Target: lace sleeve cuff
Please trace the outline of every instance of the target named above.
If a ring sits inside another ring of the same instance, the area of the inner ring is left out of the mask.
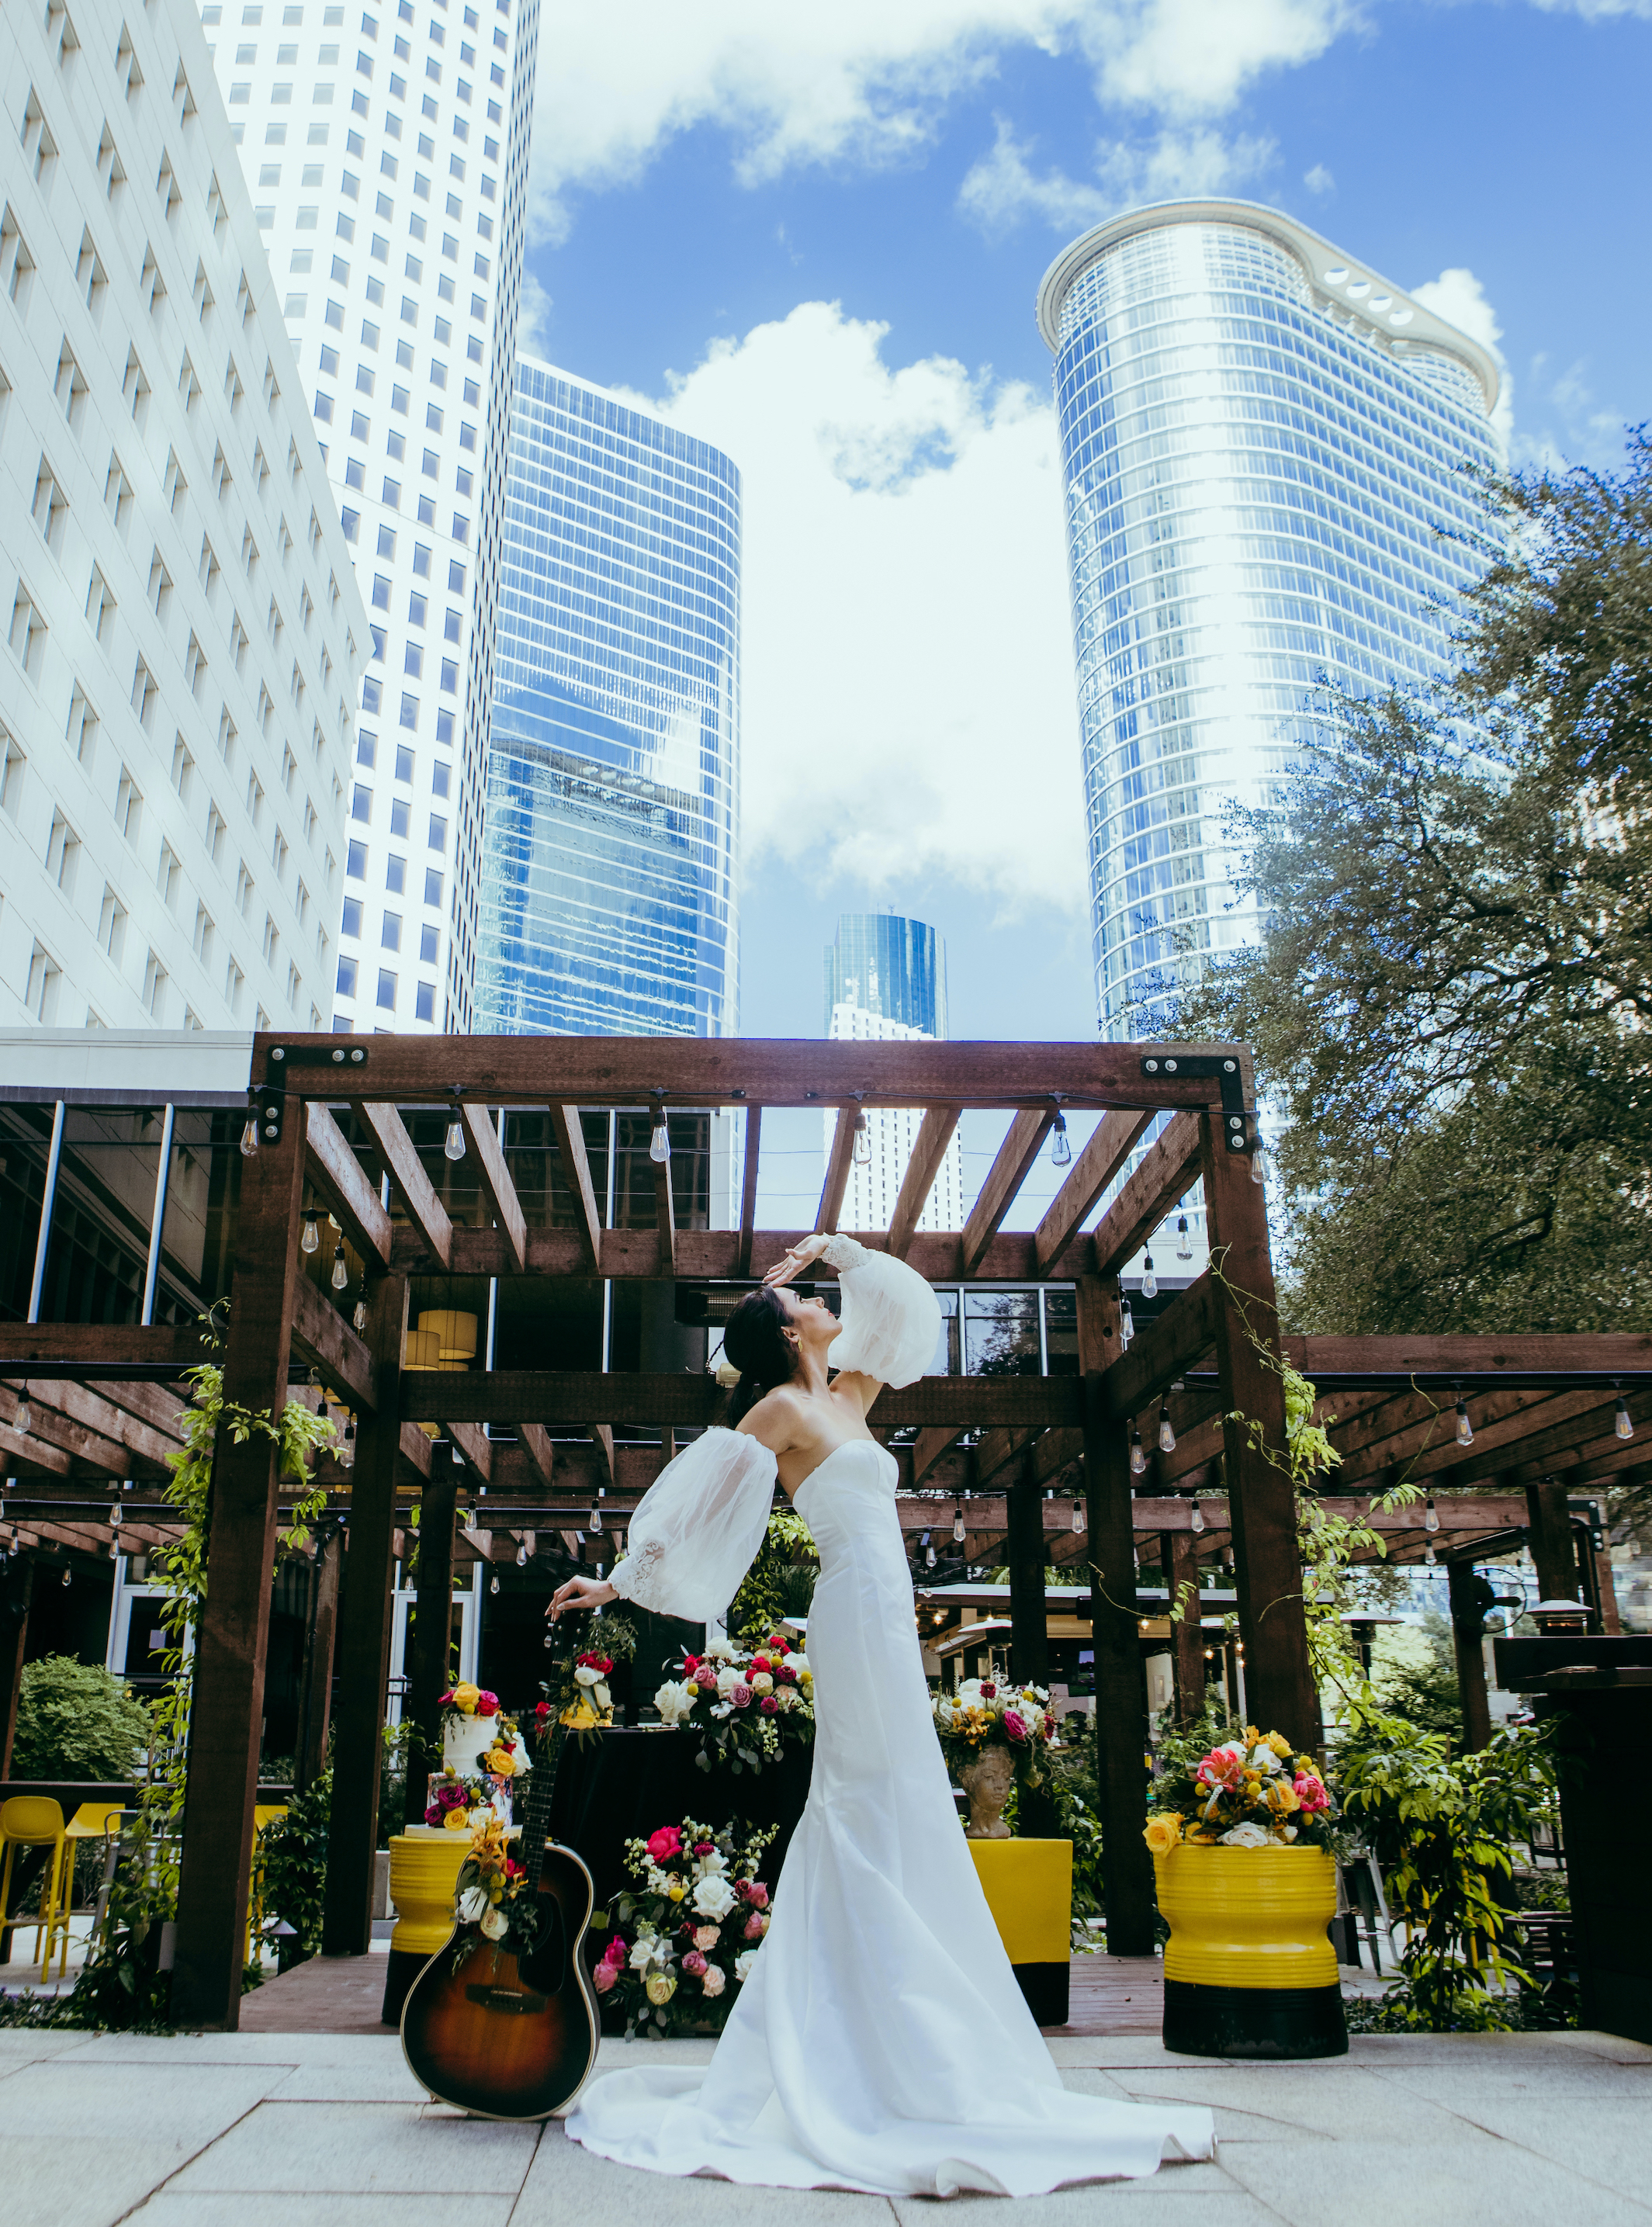
[[[832,1235],[820,1257],[826,1264],[842,1272],[862,1266],[873,1257],[865,1248],[847,1235]]]

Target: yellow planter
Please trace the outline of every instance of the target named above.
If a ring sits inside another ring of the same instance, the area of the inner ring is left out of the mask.
[[[1159,1909],[1171,1931],[1164,1953],[1165,2004],[1164,2037],[1167,2046],[1189,2054],[1311,2058],[1343,2054],[1347,2048],[1336,1957],[1326,1932],[1337,1901],[1336,1863],[1327,1851],[1316,1847],[1239,1848],[1181,1844],[1154,1860]]]
[[[380,2018],[386,2026],[398,2026],[406,1991],[428,1959],[449,1940],[455,1924],[454,1900],[458,1872],[469,1850],[471,1834],[424,1828],[391,1836],[389,1896],[398,1916],[386,1962],[386,1988]]]
[[[1063,1840],[1010,1838],[1002,1840],[971,1840],[967,1843],[986,1901],[1020,1987],[1036,2020],[1042,2026],[1064,2026],[1068,2016],[1072,1886],[1072,1842]]]

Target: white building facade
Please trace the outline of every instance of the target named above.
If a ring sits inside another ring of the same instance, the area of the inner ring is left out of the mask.
[[[877,1231],[889,1228],[923,1118],[924,1108],[867,1108],[863,1153],[853,1159],[839,1223],[848,1231]],[[960,1139],[954,1131],[916,1228],[923,1231],[961,1230],[965,1219]],[[827,1034],[830,1041],[933,1041],[929,1033],[844,1001],[832,1008]],[[836,1126],[835,1111],[825,1117],[824,1150],[828,1165]]]
[[[11,151],[0,180],[0,605],[8,635],[0,718],[0,1012],[11,1025],[212,1030],[326,1026],[336,963],[356,703],[369,650],[367,622],[195,14],[182,0],[112,11],[50,3],[0,17],[0,93]]]
[[[465,1031],[471,1026],[482,811],[493,685],[493,638],[531,134],[539,0],[390,0],[365,8],[309,0],[210,0],[201,16],[371,624],[371,640],[361,683],[341,928],[328,1022],[338,1030]]]

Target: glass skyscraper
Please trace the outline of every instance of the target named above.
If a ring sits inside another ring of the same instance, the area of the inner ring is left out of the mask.
[[[511,427],[483,850],[477,1028],[503,1032],[730,1035],[737,1030],[737,928],[733,871],[738,809],[741,499],[739,472],[724,454],[558,369],[519,360]]]
[[[930,924],[889,913],[839,916],[834,941],[825,948],[825,1017],[826,1033],[832,1035],[833,1010],[843,1004],[939,1040],[947,1036],[945,944]]]
[[[1254,900],[1238,898],[1222,819],[1230,800],[1255,807],[1276,798],[1294,745],[1310,733],[1311,694],[1322,680],[1355,694],[1426,681],[1440,670],[1456,597],[1482,566],[1483,515],[1467,469],[1501,461],[1489,414],[1496,398],[1497,367],[1482,346],[1292,219],[1246,201],[1187,201],[1140,209],[1093,229],[1056,259],[1040,289],[1038,324],[1056,357],[1055,383],[1062,448],[1085,785],[1098,1014],[1104,1038],[1157,1034],[1157,1007],[1212,955],[1258,937]]]

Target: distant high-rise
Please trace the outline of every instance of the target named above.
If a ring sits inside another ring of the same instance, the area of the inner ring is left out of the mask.
[[[494,611],[526,200],[539,0],[386,0],[347,12],[340,0],[209,0],[200,13],[285,317],[372,624],[371,658],[360,679],[360,710],[332,1025],[342,1030],[467,1031],[472,1026],[482,803],[493,678]]]
[[[0,196],[0,619],[8,635],[0,698],[0,1024],[123,1031],[320,1030],[328,1026],[347,853],[346,804],[356,702],[370,648],[368,624],[198,22],[188,0],[73,14],[55,1],[0,12],[0,102],[10,147]]]
[[[1038,296],[1038,324],[1056,360],[1087,805],[1096,989],[1101,1034],[1113,1039],[1157,1032],[1158,1005],[1216,954],[1258,938],[1256,900],[1234,890],[1237,860],[1223,833],[1226,806],[1269,802],[1308,726],[1309,698],[1322,677],[1352,694],[1426,680],[1442,668],[1454,599],[1480,568],[1482,514],[1467,468],[1495,465],[1497,366],[1481,345],[1291,218],[1246,201],[1187,201],[1137,210],[1089,231],[1051,265]]]
[[[826,1036],[835,1041],[922,1040],[945,1037],[947,1018],[945,948],[936,931],[927,923],[890,914],[839,916],[835,941],[826,948]],[[863,1152],[853,1162],[839,1222],[845,1229],[877,1230],[889,1228],[923,1116],[922,1108],[868,1108]],[[917,1226],[923,1230],[954,1230],[963,1228],[961,1147],[954,1133]],[[826,1116],[823,1144],[829,1160],[837,1121],[835,1114]]]
[[[832,1033],[832,1012],[840,1003],[896,1023],[940,1040],[947,1035],[947,987],[944,947],[935,929],[925,922],[888,913],[839,915],[835,938],[825,949],[825,1000],[826,1031]]]
[[[497,1032],[730,1035],[738,1028],[737,934],[734,873],[739,788],[741,489],[738,470],[723,453],[562,371],[524,359],[518,367],[511,438],[484,851],[477,1024]]]

